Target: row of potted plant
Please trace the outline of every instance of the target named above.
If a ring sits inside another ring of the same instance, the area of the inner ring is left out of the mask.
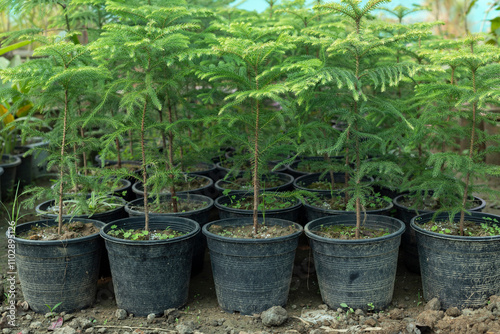
[[[434,38],[429,31],[433,24],[389,24],[373,18],[372,13],[388,0],[372,0],[363,5],[357,0],[347,0],[305,8],[290,8],[274,19],[257,23],[238,9],[228,14],[189,6],[179,1],[174,4],[131,2],[126,4],[108,1],[104,7],[110,19],[95,40],[86,45],[80,44],[77,32],[67,28],[64,36],[43,36],[34,31],[12,34],[7,44],[20,36],[38,42],[33,59],[1,72],[2,79],[24,89],[3,89],[1,96],[12,100],[11,116],[16,108],[15,96],[31,101],[30,115],[41,115],[52,130],[47,132],[20,121],[19,130],[48,139],[48,168],[54,168],[59,175],[54,188],[30,188],[31,201],[51,195],[58,207],[56,235],[65,235],[64,210],[71,203],[75,208],[90,207],[97,198],[112,206],[123,205],[106,196],[122,178],[141,181],[143,215],[139,217],[113,217],[109,224],[93,223],[106,243],[118,305],[138,315],[159,312],[185,303],[193,245],[203,245],[200,229],[207,238],[219,301],[224,310],[251,314],[286,302],[294,254],[302,227],[290,220],[276,220],[267,214],[259,220],[259,210],[271,197],[260,189],[271,164],[275,170],[304,155],[318,156],[330,194],[334,188],[333,182],[341,176],[341,198],[333,197],[343,210],[351,208],[355,214],[312,219],[304,231],[310,237],[323,299],[332,308],[344,303],[364,309],[370,303],[380,310],[388,305],[392,297],[399,243],[405,227],[399,219],[366,214],[376,193],[409,191],[410,207],[420,211],[422,202],[435,201],[442,205],[435,211],[450,213],[440,216],[428,215],[405,222],[407,231],[417,231],[420,261],[426,300],[436,296],[443,299],[443,305],[478,306],[499,289],[499,283],[486,279],[482,270],[490,270],[488,277],[497,277],[500,268],[484,261],[478,264],[460,250],[467,273],[452,275],[435,261],[443,256],[429,254],[427,237],[433,236],[450,241],[454,245],[477,239],[497,248],[499,236],[493,216],[471,214],[470,194],[484,189],[471,181],[498,173],[498,167],[483,164],[484,155],[498,150],[498,138],[480,130],[479,123],[497,121],[487,107],[498,102],[498,49],[482,43],[476,35],[454,42]],[[224,146],[234,146],[232,171],[248,164],[251,177],[251,218],[227,218],[216,222],[185,220],[178,183],[186,178],[186,161],[215,147],[207,157],[222,156]],[[63,274],[61,285],[51,284],[58,292],[41,295],[42,289],[29,292],[30,282],[22,287],[35,310],[62,298],[60,287],[68,282]],[[71,265],[84,268],[69,257],[73,240],[47,242],[64,249],[64,256],[55,258],[53,268]],[[157,194],[167,193],[172,214],[164,216],[150,210]],[[459,219],[458,235],[446,236],[448,226],[437,232],[420,228],[429,219],[434,226]],[[464,218],[487,231],[488,236],[467,236]],[[60,307],[71,310],[87,306],[90,300],[66,299]],[[471,139],[467,155],[452,150],[458,137]],[[92,152],[99,153],[102,168],[90,168]],[[18,249],[19,261],[42,262]],[[481,287],[476,299],[463,296],[479,283]],[[185,266],[168,267],[182,253]],[[174,292],[166,282],[181,281],[183,286]],[[491,259],[498,249],[477,251]],[[68,201],[64,198],[68,192],[84,193]],[[456,126],[459,118],[469,121],[467,128]],[[18,269],[21,281],[30,274]],[[154,297],[143,290],[153,285]],[[48,243],[37,240],[32,245],[40,246]],[[484,142],[496,143],[481,150]],[[444,283],[443,275],[456,281]],[[293,196],[305,196],[305,188]],[[287,26],[282,21],[298,18]],[[96,280],[86,272],[88,283]],[[17,247],[25,242],[16,236]],[[139,153],[131,160],[125,154]],[[27,227],[16,228],[17,236]],[[92,237],[98,248],[99,236]],[[238,270],[229,267],[235,260]],[[35,300],[44,300],[39,308]],[[372,262],[360,264],[367,257]],[[472,272],[478,276],[469,281]]]

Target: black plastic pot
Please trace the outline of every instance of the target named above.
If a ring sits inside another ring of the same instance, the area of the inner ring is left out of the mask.
[[[320,236],[313,232],[323,226],[341,225],[356,226],[356,215],[340,215],[320,218],[310,222],[305,227],[305,234],[309,239],[313,253],[318,282],[323,301],[331,308],[337,310],[342,302],[354,309],[368,309],[370,304],[377,310],[386,308],[391,302],[394,288],[400,240],[405,228],[404,223],[397,219],[385,216],[371,215],[363,216],[364,226],[388,229],[389,235],[368,239],[349,240],[333,239]]]
[[[149,217],[184,217],[195,221],[202,227],[209,222],[210,216],[210,212],[214,206],[214,201],[210,198],[206,196],[194,194],[180,194],[176,196],[179,200],[205,204],[203,208],[199,209],[174,213],[165,213],[149,212]],[[202,271],[203,267],[206,245],[206,239],[203,235],[200,231],[195,238],[193,257],[192,274],[195,275]],[[136,206],[143,206],[143,198],[132,201],[125,206],[125,210],[130,217],[139,216],[144,216],[144,212],[133,208]],[[160,197],[160,202],[168,202],[172,199],[170,195],[164,195]],[[151,198],[148,202],[152,203],[155,199]]]
[[[125,218],[129,215],[125,212],[124,207],[126,203],[122,198],[116,197],[120,199],[123,204],[124,205],[105,212],[93,214],[92,216],[86,215],[74,215],[76,216],[68,215],[63,215],[63,218],[67,219],[72,218],[78,218],[93,219],[101,221],[105,223],[111,222],[120,219]],[[58,215],[56,214],[47,213],[47,210],[51,207],[55,205],[55,200],[51,200],[42,203],[37,206],[36,209],[37,214],[46,219],[57,219]]]
[[[17,166],[16,175],[16,179],[15,183],[17,184],[19,182],[20,187],[24,187],[31,184],[33,177],[32,178],[33,170],[33,154],[24,154],[30,149],[27,147],[20,146],[15,148],[18,153],[16,155],[21,159],[21,163]]]
[[[116,186],[118,187],[110,190],[109,194],[114,196],[123,198],[124,200],[128,202],[136,198],[135,194],[132,191],[132,183],[127,179],[119,179],[119,181],[120,185]],[[69,193],[64,193],[64,196],[68,196],[70,197],[75,195],[75,193],[67,192]],[[54,188],[58,186],[58,185],[59,184],[55,183],[51,186],[54,190]],[[59,178],[59,175],[54,175],[55,178]],[[88,193],[88,197],[92,194]],[[119,218],[123,218],[125,217],[121,217]]]
[[[240,175],[246,172],[249,173],[250,168],[250,164],[240,166],[244,169],[238,169],[227,167],[228,163],[230,163],[230,160],[223,160],[215,164],[217,168],[219,177],[218,179],[222,179],[226,177],[229,173],[231,176],[235,176]],[[279,173],[288,172],[285,166],[280,167],[275,170],[272,169],[279,163],[275,161],[267,163],[268,168],[268,172],[281,172]]]
[[[4,170],[1,166],[0,169],[0,202],[2,201],[1,192],[2,187],[1,178],[2,180],[1,176],[4,174]]]
[[[274,172],[267,174],[262,175],[261,187],[262,185],[261,191],[265,191],[269,192],[276,191],[289,191],[293,190],[293,183],[294,179],[291,175],[283,173]],[[246,194],[253,193],[253,187],[249,187],[248,189],[233,189],[232,185],[231,178],[226,180],[222,179],[215,183],[215,189],[222,195],[226,190],[230,190],[230,194]],[[266,181],[272,180],[277,178],[281,183],[280,185],[273,187],[265,187]],[[240,174],[237,178],[241,178],[244,174]],[[247,176],[250,178],[250,175]]]
[[[30,149],[34,148],[35,152],[32,155],[32,162],[31,166],[32,170],[32,177],[35,179],[39,177],[48,173],[47,168],[47,162],[49,154],[48,150],[47,150],[49,146],[49,142],[40,137],[30,137],[22,146]]]
[[[293,183],[295,189],[307,191],[327,195],[332,193],[332,192],[337,194],[344,192],[344,186],[338,189],[328,190],[309,188],[307,187],[315,182],[322,181],[331,182],[331,178],[330,173],[326,173],[326,174],[322,176],[323,173],[315,173],[301,176],[296,178]],[[345,184],[345,173],[333,173],[334,182],[337,184]],[[373,178],[363,178],[362,182],[373,182]]]
[[[200,175],[190,175],[189,178],[195,178],[205,180],[208,184],[199,188],[185,191],[176,191],[176,194],[197,194],[207,196],[212,198],[216,198],[218,194],[214,187],[214,184],[212,179],[208,177]],[[132,191],[136,194],[136,198],[143,198],[144,196],[143,185],[143,181],[138,181],[132,185]],[[161,193],[157,195],[168,195],[169,193]]]
[[[500,291],[500,235],[480,237],[454,236],[437,233],[423,229],[419,225],[432,220],[438,221],[449,220],[448,213],[440,213],[433,219],[434,213],[428,213],[412,218],[410,224],[416,233],[424,299],[429,300],[436,297],[440,300],[442,309],[453,307],[462,308],[476,308],[485,306],[490,296],[497,295]],[[466,220],[479,224],[483,223],[500,225],[500,216],[485,213],[471,212],[471,215],[466,215]],[[455,223],[459,221],[461,215],[457,214],[454,218]],[[483,218],[488,218],[496,221],[487,220]]]
[[[15,185],[17,167],[21,164],[21,159],[17,156],[4,154],[1,159],[0,166],[4,169],[4,173],[0,176],[1,184],[2,184],[1,191],[1,199],[6,200],[12,198],[15,192],[16,184]]]
[[[44,313],[48,311],[47,305],[53,308],[56,304],[61,303],[56,312],[71,312],[91,306],[95,300],[97,286],[99,267],[103,245],[101,236],[97,233],[93,235],[73,239],[48,241],[42,240],[29,240],[13,237],[16,247],[15,262],[23,296],[33,311],[40,313]],[[19,225],[15,228],[17,236],[37,225],[57,225],[54,220],[40,220]],[[91,222],[99,229],[105,224],[98,221],[78,218],[78,221]]]
[[[303,204],[305,209],[306,217],[308,222],[320,218],[328,216],[337,215],[351,214],[355,214],[357,212],[353,211],[337,210],[312,205],[306,201]],[[373,215],[384,215],[389,216],[389,212],[393,209],[393,203],[387,202],[387,206],[381,209],[369,210],[365,210],[366,214]],[[322,197],[331,198],[332,194],[322,195]]]
[[[122,160],[121,163],[123,167],[128,166],[131,171],[131,173],[136,176],[135,177],[131,176],[126,178],[128,179],[127,180],[131,182],[131,183],[136,182],[137,178],[142,179],[142,165],[141,161],[133,160]],[[96,161],[99,167],[106,167],[113,166],[117,165],[118,162],[115,160],[109,160],[105,159],[104,162],[101,158],[99,154],[95,156],[95,161]]]
[[[266,218],[266,225],[296,226],[297,232],[287,236],[265,239],[246,239],[225,237],[214,234],[209,231],[211,225],[215,224],[222,227],[237,225],[253,225],[252,218],[230,218],[209,223],[203,227],[203,232],[207,238],[209,247],[216,292],[219,305],[225,311],[230,313],[239,312],[244,315],[259,313],[273,306],[286,306],[292,275],[293,264],[299,236],[302,232],[302,227],[298,224],[283,220]]]
[[[417,210],[404,206],[402,202],[406,194],[401,194],[393,199],[394,207],[396,208],[397,216],[400,219],[405,223],[406,227],[405,233],[403,235],[401,244],[402,256],[404,263],[408,270],[415,273],[420,273],[420,268],[418,251],[415,231],[410,226],[411,219],[420,214],[424,214],[433,212],[435,211],[423,210]],[[478,203],[473,208],[469,209],[471,211],[480,212],[486,207],[486,202],[482,199],[478,197],[474,197],[474,203]]]
[[[293,162],[287,166],[287,172],[295,178],[305,175],[309,175],[327,170],[330,164],[325,159],[325,157],[319,156],[311,156],[309,157],[299,157]],[[330,157],[331,161],[339,163],[345,162],[345,157],[341,156],[334,156]],[[301,168],[302,165],[309,165],[311,168]]]
[[[171,308],[179,308],[187,302],[192,260],[192,256],[195,238],[200,230],[199,224],[192,220],[180,217],[150,217],[149,223],[151,231],[170,228],[187,234],[172,239],[162,240],[130,241],[113,237],[107,234],[113,225],[118,229],[144,229],[144,217],[132,217],[115,221],[104,226],[100,232],[105,241],[106,247],[108,252],[117,307],[123,309],[137,316],[146,316],[153,313],[158,315]]]
[[[219,215],[220,219],[233,218],[247,218],[253,216],[253,210],[248,210],[231,207],[226,205],[237,201],[243,197],[254,196],[251,194],[234,194],[236,195],[218,197],[215,201],[214,205],[219,211]],[[294,222],[298,222],[300,211],[302,204],[298,199],[292,206],[286,208],[280,209],[268,210],[263,213],[262,211],[258,210],[258,217],[273,218],[288,220]]]
[[[198,168],[198,170],[193,171],[188,171],[189,176],[190,175],[199,175],[211,178],[213,180],[218,177],[218,172],[216,164],[215,163],[211,163],[213,164],[201,162],[195,165],[200,168]],[[189,166],[188,169],[189,170]]]

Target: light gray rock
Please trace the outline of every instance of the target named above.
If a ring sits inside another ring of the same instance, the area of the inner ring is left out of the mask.
[[[88,319],[83,317],[77,317],[72,320],[71,321],[68,325],[69,326],[76,329],[84,330],[93,326],[93,322]]]
[[[117,309],[115,313],[116,318],[119,320],[123,320],[127,318],[127,311],[123,309]]]
[[[176,326],[176,330],[180,333],[178,334],[193,334],[195,329],[195,326],[193,322],[191,321],[186,321]]]
[[[150,323],[154,321],[156,317],[157,316],[153,313],[149,314],[148,313],[147,320],[149,323]]]
[[[54,334],[74,334],[78,332],[74,329],[74,328],[66,326],[59,328],[54,330],[53,333]]]
[[[269,309],[263,312],[262,311],[261,317],[263,325],[270,327],[271,326],[279,326],[283,324],[288,318],[288,316],[287,312],[283,307],[279,306],[274,306]]]
[[[38,321],[34,321],[30,323],[29,327],[33,329],[38,329],[42,328],[43,324],[42,322]]]
[[[421,334],[421,333],[420,329],[418,329],[415,323],[409,323],[406,327],[407,332],[410,334]]]

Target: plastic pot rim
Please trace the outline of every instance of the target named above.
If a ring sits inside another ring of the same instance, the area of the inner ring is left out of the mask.
[[[339,221],[333,224],[343,224],[342,220],[347,220],[355,223],[356,219],[355,215],[349,214],[345,215],[335,215],[323,217],[313,220],[306,224],[304,228],[304,231],[307,237],[316,241],[339,244],[366,244],[379,242],[387,239],[391,239],[399,236],[403,234],[406,228],[404,223],[400,220],[389,216],[371,215],[367,215],[367,219],[366,223],[370,222],[370,220],[374,220],[387,219],[399,223],[399,229],[387,235],[379,237],[366,239],[356,239],[348,240],[329,238],[320,236],[312,232],[311,225],[315,224],[324,220],[327,222],[333,219]],[[364,216],[361,217],[364,219]]]
[[[312,208],[312,209],[325,211],[331,213],[333,214],[331,215],[348,215],[346,214],[352,215],[356,213],[355,211],[350,211],[338,210],[322,208],[314,205],[308,204],[307,202],[303,201],[303,205],[306,207]],[[390,211],[394,206],[393,202],[391,201],[392,202],[387,202],[387,206],[383,208],[379,209],[371,210],[366,210],[367,215],[368,214],[375,214],[379,212]]]
[[[418,226],[418,220],[427,220],[429,217],[431,220],[435,213],[436,212],[430,212],[432,213],[427,213],[416,216],[411,219],[410,224],[411,228],[415,230],[416,232],[433,238],[451,241],[464,242],[480,241],[481,242],[496,242],[500,241],[500,235],[488,236],[464,236],[450,235],[442,234],[424,229]],[[473,212],[465,215],[465,220],[469,216],[487,216],[497,218],[500,226],[500,216],[492,214],[480,212]],[[437,220],[445,220],[448,216],[448,212],[441,212],[436,217]],[[460,215],[458,213],[454,218],[455,221],[459,220]]]
[[[234,238],[222,236],[213,233],[208,230],[212,225],[224,223],[233,221],[236,223],[233,225],[253,225],[253,217],[239,217],[237,218],[227,218],[214,221],[210,222],[206,224],[202,227],[202,233],[207,237],[218,241],[222,241],[227,243],[242,244],[266,244],[280,242],[298,237],[303,231],[303,227],[297,223],[287,220],[276,218],[266,218],[266,222],[281,222],[295,227],[297,231],[289,235],[283,236],[264,239],[242,238]],[[261,218],[259,218],[259,222],[265,221]]]
[[[331,191],[335,193],[341,193],[345,191],[345,188],[336,189],[330,190],[316,189],[312,189],[306,188],[306,187],[299,184],[299,183],[305,179],[312,178],[316,178],[317,176],[318,181],[323,181],[323,180],[327,181],[330,176],[329,173],[319,172],[315,172],[317,173],[311,173],[299,176],[300,177],[295,178],[293,182],[293,186],[297,189],[308,190],[306,191],[317,192],[329,192]],[[374,182],[374,178],[370,176],[367,176],[362,179],[368,182],[372,183]],[[336,172],[334,173],[334,177],[335,179],[335,175],[344,175],[344,173],[340,172]],[[324,179],[320,180],[319,178],[323,173],[324,175]]]
[[[201,228],[197,222],[191,219],[182,217],[162,216],[149,216],[149,223],[165,223],[165,228],[169,227],[168,225],[168,221],[174,221],[180,222],[182,221],[191,224],[193,228],[192,230],[184,235],[170,239],[158,240],[135,240],[122,239],[111,236],[107,234],[104,230],[113,225],[119,225],[126,222],[130,220],[134,220],[141,219],[141,224],[144,217],[142,216],[135,216],[133,217],[123,218],[106,224],[101,228],[99,233],[104,240],[112,242],[116,244],[121,244],[129,246],[161,245],[171,243],[178,243],[195,236],[199,232]]]
[[[69,239],[59,240],[32,240],[20,238],[15,235],[15,232],[12,237],[18,244],[37,245],[42,245],[55,246],[63,244],[64,245],[81,242],[87,241],[95,238],[99,235],[100,231],[99,231],[91,235]],[[86,223],[94,223],[95,226],[100,229],[105,226],[105,223],[98,220],[93,219],[73,217],[69,219],[63,217],[63,223],[69,223],[73,221],[80,221]],[[15,229],[20,227],[24,227],[30,225],[43,224],[56,225],[58,224],[57,220],[47,219],[42,220],[32,221],[17,225]],[[6,233],[8,238],[11,236],[9,228]]]
[[[403,198],[403,197],[408,195],[407,191],[406,193],[404,193],[400,194],[393,199],[393,203],[395,207],[398,207],[403,208],[409,210],[413,210],[416,212],[420,211],[409,207],[405,206],[398,202]],[[469,209],[470,212],[470,210],[477,211],[482,210],[486,205],[486,201],[483,199],[479,197],[475,196],[473,196],[474,200],[480,203],[479,205]],[[424,213],[428,213],[431,211],[429,210],[420,210]],[[432,211],[433,213],[436,211]]]
[[[198,188],[188,190],[180,191],[175,192],[179,194],[186,193],[196,191],[212,186],[214,184],[213,180],[209,177],[203,175],[193,174],[185,174],[192,178],[200,178],[204,179],[209,180],[208,184],[200,187]],[[142,186],[143,188],[143,181],[137,181],[132,185],[132,189],[134,193],[139,194],[143,194],[144,192],[144,188],[141,190],[137,187]],[[161,193],[158,195],[168,195],[171,193]]]
[[[277,189],[293,185],[294,178],[292,175],[281,172],[270,172],[263,175],[271,175],[269,176],[275,175],[279,176],[284,183],[280,185],[267,188],[262,188],[261,191],[274,191]],[[230,190],[233,194],[240,193],[252,193],[253,189],[248,190],[242,189],[233,189],[225,187],[221,184],[229,183],[230,185],[230,181],[226,180],[223,178],[215,182],[215,186],[219,191]],[[233,176],[236,178],[239,178],[244,174],[241,172]]]
[[[150,212],[150,215],[170,215],[174,216],[178,214],[180,215],[193,212],[207,210],[212,208],[214,204],[214,200],[208,196],[197,194],[192,194],[180,193],[175,196],[187,200],[192,199],[197,202],[205,202],[206,206],[195,210],[173,213],[175,212],[169,213],[163,213],[159,212],[159,213],[155,212],[155,213]],[[124,208],[127,213],[133,213],[144,214],[144,211],[135,210],[131,208],[135,203],[135,202],[139,203],[143,203],[144,198],[139,198],[131,201],[126,204]],[[161,200],[162,200],[171,196],[170,194],[164,194],[160,195]],[[150,197],[147,202],[151,202],[155,200],[154,198]]]
[[[253,209],[244,209],[234,208],[221,204],[220,201],[231,196],[244,197],[249,197],[253,196],[253,192],[249,193],[236,193],[232,195],[226,195],[220,196],[215,199],[214,204],[217,209],[221,209],[227,211],[242,213],[247,213],[253,211]],[[292,206],[280,209],[265,210],[264,213],[277,213],[281,212],[294,210],[302,206],[302,202],[298,199]],[[259,214],[263,212],[262,210],[258,210]]]
[[[112,195],[108,195],[108,197],[113,197],[117,199],[122,202],[122,204],[124,205],[115,207],[110,210],[96,213],[93,213],[91,217],[87,214],[73,215],[64,215],[63,213],[63,218],[72,218],[85,219],[83,218],[78,218],[81,217],[90,217],[91,220],[93,216],[110,212],[118,211],[123,208],[124,208],[127,203],[123,198],[118,196]],[[45,212],[40,209],[40,207],[46,204],[51,203],[56,203],[56,200],[52,199],[54,200],[50,200],[43,202],[36,206],[35,211],[39,214],[41,214],[49,216],[58,216],[58,214]],[[64,197],[63,200],[64,202]]]
[[[22,162],[20,157],[16,155],[7,154],[3,154],[2,156],[2,160],[0,162],[0,167],[5,168],[15,167],[21,164],[21,162]],[[7,157],[10,159],[8,160],[12,159],[15,160],[11,162],[7,162],[3,163],[3,157]]]

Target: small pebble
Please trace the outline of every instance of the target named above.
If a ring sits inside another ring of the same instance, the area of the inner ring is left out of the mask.
[[[118,320],[122,320],[126,319],[127,315],[127,311],[123,309],[117,309],[115,313],[115,315]]]

